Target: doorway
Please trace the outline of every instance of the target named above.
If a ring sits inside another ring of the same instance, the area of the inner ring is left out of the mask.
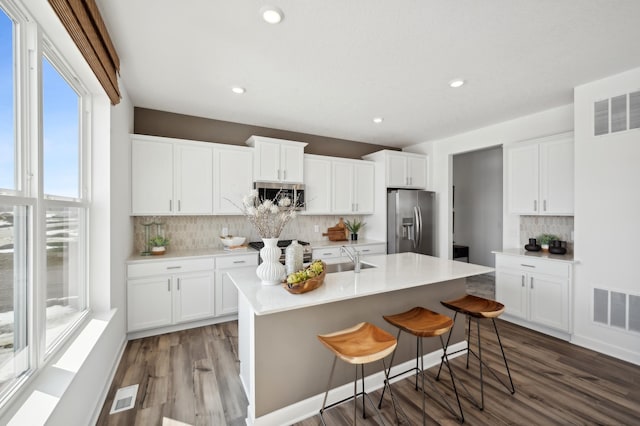
[[[501,146],[459,154],[453,156],[452,183],[452,240],[455,247],[454,254],[454,260],[467,260],[472,263],[491,267],[495,267],[495,257],[492,251],[502,249],[503,219],[503,155]]]

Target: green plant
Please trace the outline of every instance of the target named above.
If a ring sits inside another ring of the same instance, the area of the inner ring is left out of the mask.
[[[544,244],[548,245],[552,240],[557,240],[561,239],[557,236],[552,234],[542,234],[537,237],[537,239],[539,244]]]
[[[149,244],[153,247],[164,247],[168,245],[169,244],[169,240],[163,236],[157,235],[149,240]]]
[[[356,219],[352,220],[354,221],[345,220],[345,225],[348,230],[353,234],[357,234],[359,231],[366,223],[359,221]]]

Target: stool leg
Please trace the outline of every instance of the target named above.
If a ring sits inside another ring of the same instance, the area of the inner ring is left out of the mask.
[[[424,375],[425,373],[424,368],[423,345],[423,339],[418,337],[418,341],[420,349],[420,361],[421,365],[420,372],[422,380],[421,382],[422,388],[422,397],[423,395],[422,402],[423,422],[423,426],[427,425],[426,424],[426,409],[425,405],[426,395],[424,383]]]
[[[470,349],[469,351],[470,343],[471,321],[471,317],[467,315],[468,324],[467,325],[467,342],[466,367],[468,370],[469,366],[469,359]]]
[[[450,341],[453,330],[453,326],[449,331],[446,343],[444,347],[443,348],[444,353],[446,354]],[[444,354],[442,358],[441,356],[441,361],[438,372],[436,376],[436,381],[439,381],[439,379],[443,363],[444,358]],[[458,312],[456,311],[454,314],[453,322],[455,327],[455,323],[457,316]]]
[[[504,350],[501,341],[495,320],[495,318],[492,318],[493,325],[495,330],[496,334],[500,347],[505,365],[507,371],[511,386],[511,391],[510,389],[511,394],[515,394],[515,388],[512,379]]]
[[[330,375],[328,381],[327,387],[323,401],[323,404],[320,413],[321,420],[323,425],[325,424],[323,417],[323,413],[325,409],[327,399],[329,390],[330,388],[332,377],[334,373],[335,368],[337,359],[337,356],[334,356],[334,358],[332,366]]]
[[[444,342],[441,335],[439,336],[441,344],[443,348],[444,355],[443,355],[445,363],[449,371],[452,384],[454,392],[456,396],[457,403],[459,408],[460,416],[460,422],[464,424],[464,415],[462,409],[461,404],[456,385],[452,369],[449,363],[448,356],[447,356]]]
[[[483,377],[483,368],[482,353],[481,344],[480,327],[480,323],[478,318],[476,318],[477,331],[478,349],[478,355],[480,363],[480,377],[481,399],[480,410],[483,410],[484,408]]]
[[[383,389],[378,406],[379,410],[380,409],[387,386],[390,388],[389,378],[390,372],[391,367],[392,367],[395,354],[399,345],[399,341],[401,333],[401,331],[399,328],[397,335],[396,340],[398,343],[392,354],[390,362],[388,371],[385,370],[385,379]]]
[[[363,396],[362,399],[363,419],[367,418],[366,417],[365,402],[365,397],[366,393],[365,392],[364,373],[364,364],[360,364],[361,370],[362,391]]]

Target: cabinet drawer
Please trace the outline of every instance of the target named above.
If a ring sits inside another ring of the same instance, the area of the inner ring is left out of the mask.
[[[258,265],[258,253],[254,253],[249,255],[245,255],[237,256],[239,255],[220,256],[216,258],[216,269],[222,269],[242,267],[249,266]]]
[[[340,257],[340,247],[327,247],[325,248],[314,249],[312,256],[314,260],[321,259],[325,259],[336,258]]]
[[[363,255],[386,254],[386,245],[384,244],[373,244],[375,245],[371,245],[357,246],[356,249]]]
[[[545,274],[565,278],[569,277],[571,264],[562,262],[545,260],[543,259],[524,256],[518,256],[498,255],[496,258],[496,269],[501,269],[505,268],[512,269],[517,269],[523,271]]]
[[[178,258],[161,262],[153,261],[131,264],[127,265],[127,274],[128,278],[134,278],[147,276],[180,273],[205,270],[209,270],[213,271],[214,267],[214,257],[208,257],[206,258],[188,259]]]

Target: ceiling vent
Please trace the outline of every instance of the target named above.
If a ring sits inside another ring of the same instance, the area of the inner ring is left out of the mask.
[[[607,99],[601,100],[594,103],[594,136],[598,136],[630,130],[636,129],[640,129],[640,90],[629,94],[620,95]]]

